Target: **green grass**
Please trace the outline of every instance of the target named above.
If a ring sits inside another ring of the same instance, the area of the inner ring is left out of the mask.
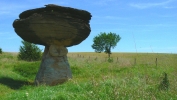
[[[41,61],[33,62],[17,61],[17,54],[4,53],[0,55],[0,98],[3,100],[176,100],[177,98],[177,55],[175,54],[138,53],[114,53],[110,56],[112,56],[113,62],[108,62],[105,54],[87,53],[69,53],[68,58],[73,74],[73,78],[67,82],[63,84],[55,86],[44,86],[46,85],[36,87],[33,84],[34,79]],[[164,78],[164,72],[168,74],[169,85],[168,90],[164,90],[159,88]],[[156,57],[157,59],[157,67],[156,64]],[[136,59],[136,65],[135,62],[135,57]]]

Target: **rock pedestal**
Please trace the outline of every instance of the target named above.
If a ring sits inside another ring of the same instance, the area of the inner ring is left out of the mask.
[[[39,71],[38,72],[36,76],[35,83],[37,85],[43,84],[50,85],[54,85],[62,83],[71,78],[72,78],[72,76],[69,64],[67,60],[67,51],[66,47],[68,47],[79,44],[88,37],[91,31],[89,22],[92,16],[88,11],[73,8],[60,6],[52,4],[49,4],[44,7],[27,10],[23,12],[19,15],[19,19],[17,19],[13,22],[13,26],[16,33],[24,40],[31,43],[43,45],[45,46],[45,50],[43,55],[42,60]]]
[[[39,71],[38,72],[36,76],[35,83],[36,85],[45,84],[53,86],[54,85],[62,83],[66,81],[71,78],[72,78],[72,74],[71,71],[67,58],[67,56],[66,56],[68,52],[66,48],[66,47],[54,45],[50,45],[52,46],[46,46],[45,49],[42,59],[42,60]]]

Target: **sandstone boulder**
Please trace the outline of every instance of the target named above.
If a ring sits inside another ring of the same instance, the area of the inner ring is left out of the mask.
[[[45,50],[43,54],[42,60],[39,71],[38,72],[35,79],[35,84],[37,85],[44,84],[53,86],[54,85],[60,84],[66,81],[71,78],[72,78],[72,75],[70,67],[67,59],[67,55],[68,51],[66,47],[76,45],[80,43],[88,37],[91,31],[90,27],[89,22],[91,18],[91,14],[85,10],[81,10],[73,8],[60,6],[51,4],[50,4],[45,7],[33,9],[28,10],[23,12],[19,15],[19,19],[17,19],[13,22],[13,26],[17,35],[19,35],[23,40],[36,44],[44,45],[45,46]]]
[[[53,86],[54,85],[60,84],[68,80],[68,79],[72,78],[72,74],[70,68],[67,58],[67,56],[66,56],[68,52],[66,48],[61,46],[53,45],[49,46],[51,47],[45,47],[44,56],[43,54],[42,61],[40,67],[41,67],[38,72],[35,80],[35,84],[37,85],[44,84]]]
[[[19,16],[20,19],[16,19],[13,24],[14,29],[15,27],[15,32],[24,40],[32,43],[44,45],[48,45],[48,46],[52,44],[61,45],[67,47],[74,45],[76,45],[80,43],[88,37],[91,31],[89,23],[90,18],[91,20],[91,15],[89,12],[82,10],[72,8],[68,7],[64,7],[50,4],[45,7],[33,9],[22,12]]]

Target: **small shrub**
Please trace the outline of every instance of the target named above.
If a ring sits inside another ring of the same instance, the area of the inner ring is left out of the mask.
[[[0,47],[0,54],[2,54],[2,49]]]
[[[97,60],[97,56],[96,58],[93,60]]]
[[[32,61],[37,61],[41,59],[41,54],[42,54],[40,49],[34,44],[24,41],[22,41],[23,46],[20,46],[20,51],[18,57],[19,60]]]
[[[110,63],[113,62],[113,58],[108,58],[108,60],[106,60]]]

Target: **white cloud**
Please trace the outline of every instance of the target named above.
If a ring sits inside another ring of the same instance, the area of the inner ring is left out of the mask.
[[[160,14],[156,14],[156,16],[166,18],[172,18],[172,17],[176,18],[177,16],[176,14],[170,14],[166,15],[162,14],[164,15]]]
[[[164,6],[164,8],[165,8],[169,7],[167,8],[171,7],[166,5],[168,4],[174,1],[175,0],[167,0],[167,1],[155,3],[132,3],[128,4],[132,7],[134,7],[139,9],[143,9],[147,8],[154,7]]]
[[[171,6],[166,6],[163,8],[170,9],[176,8],[177,7]]]

